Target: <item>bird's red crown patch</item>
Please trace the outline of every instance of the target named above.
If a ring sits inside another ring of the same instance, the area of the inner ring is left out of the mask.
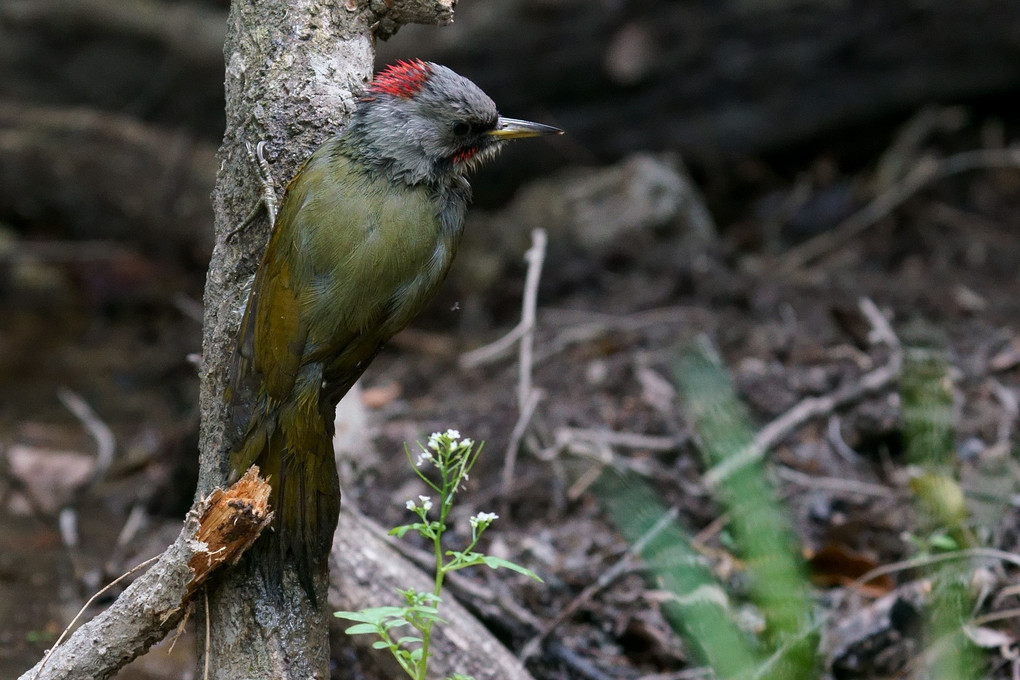
[[[370,94],[387,94],[404,98],[410,98],[419,92],[432,72],[430,65],[419,59],[408,61],[401,61],[389,66],[378,74],[369,85],[368,89]]]

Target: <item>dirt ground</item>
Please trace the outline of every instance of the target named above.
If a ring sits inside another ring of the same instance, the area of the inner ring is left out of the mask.
[[[476,584],[514,603],[478,607],[482,619],[512,650],[519,650],[587,587],[620,561],[628,547],[606,518],[597,497],[578,483],[576,469],[595,464],[585,451],[640,475],[678,515],[739,603],[741,566],[727,539],[726,520],[702,479],[702,463],[672,379],[676,352],[700,337],[716,348],[758,426],[763,426],[808,399],[851,389],[890,361],[889,347],[874,343],[860,301],[871,300],[903,343],[921,339],[944,346],[952,371],[958,470],[970,502],[971,523],[983,546],[1018,551],[1016,429],[1020,365],[1020,159],[1001,151],[995,121],[973,116],[949,132],[932,127],[911,145],[893,129],[876,132],[887,151],[867,158],[838,141],[800,158],[758,158],[721,169],[693,168],[694,180],[670,157],[649,156],[594,170],[569,170],[522,190],[508,207],[474,211],[456,270],[433,306],[378,359],[363,381],[369,449],[344,462],[344,499],[387,526],[407,521],[403,500],[419,492],[404,461],[404,445],[450,427],[487,445],[464,501],[473,509],[501,512],[487,549],[537,570],[544,584],[489,570],[470,573]],[[203,271],[192,264],[122,248],[70,255],[35,233],[33,256],[3,260],[0,383],[0,461],[0,677],[14,677],[35,662],[94,589],[169,543],[192,499],[197,468],[197,382],[192,354],[199,352]],[[846,586],[866,570],[910,558],[934,529],[913,511],[895,380],[798,425],[768,453],[769,469],[808,561],[824,635],[823,664],[834,678],[890,677],[910,671],[922,650],[917,622],[924,608],[924,571],[900,570],[860,592]],[[696,661],[664,620],[639,568],[631,567],[579,605],[575,613],[551,631],[528,667],[539,680],[700,677]],[[518,417],[519,360],[516,349],[465,369],[463,354],[502,336],[517,323],[524,295],[525,255],[534,226],[549,229],[538,300],[532,378],[542,397],[523,437],[510,489],[500,483],[505,458]],[[122,673],[125,679],[194,677],[194,637],[189,631],[169,654],[157,649]],[[988,586],[978,614],[1015,608],[1016,569],[992,559],[974,567]],[[1016,673],[1017,620],[1012,617],[986,624],[1005,635],[986,651],[994,677]],[[97,441],[107,427],[115,442],[110,465],[97,465]],[[335,678],[362,678],[349,656],[338,650]],[[798,262],[804,243],[820,244],[816,254]],[[91,414],[71,415],[76,394]],[[567,218],[549,207],[571,200]]]

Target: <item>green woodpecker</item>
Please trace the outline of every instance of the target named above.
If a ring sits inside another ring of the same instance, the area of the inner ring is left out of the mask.
[[[554,127],[501,117],[492,101],[475,84],[441,65],[416,60],[392,65],[374,78],[344,131],[317,149],[287,186],[266,252],[256,272],[239,333],[227,393],[233,425],[229,456],[231,482],[255,464],[270,482],[273,528],[255,545],[255,558],[265,563],[270,578],[281,579],[284,566],[293,569],[314,603],[313,574],[324,569],[338,518],[340,495],[332,442],[335,406],[391,337],[406,326],[428,302],[447,273],[456,252],[471,191],[465,173],[495,154],[505,140],[562,133]]]

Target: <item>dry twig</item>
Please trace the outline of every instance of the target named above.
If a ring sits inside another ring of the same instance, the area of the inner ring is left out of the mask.
[[[505,344],[505,338],[513,336],[520,339],[518,399],[519,417],[513,429],[506,453],[502,477],[504,493],[508,493],[511,487],[516,459],[520,445],[542,396],[542,391],[533,389],[532,380],[534,349],[534,332],[536,321],[537,295],[546,249],[547,239],[546,232],[542,229],[536,229],[532,231],[533,245],[525,254],[525,258],[528,263],[522,306],[522,318],[516,328],[502,340],[486,347]],[[493,356],[491,351],[483,347],[482,357]],[[503,514],[508,517],[508,507],[503,507]]]
[[[1020,568],[1020,555],[996,549],[979,547],[958,550],[953,552],[930,555],[925,555],[877,567],[865,573],[851,584],[847,591],[858,590],[869,582],[883,576],[902,571],[945,562],[972,559],[988,559],[1007,563]]]
[[[96,466],[89,484],[91,486],[102,480],[113,461],[116,445],[116,439],[112,431],[109,427],[80,395],[65,387],[61,387],[57,393],[60,400],[64,405],[83,425],[95,442],[97,447]]]
[[[52,647],[46,653],[32,676],[32,680],[36,680],[40,676],[52,654],[57,649],[80,618],[95,600],[128,577],[158,560],[161,556],[157,555],[137,565],[115,579],[91,596],[67,625]]]
[[[825,489],[836,493],[861,495],[882,498],[893,498],[897,495],[895,491],[884,486],[851,479],[824,477],[809,475],[785,466],[779,465],[774,468],[780,478],[811,489]]]
[[[501,510],[504,517],[509,517],[509,497],[513,482],[516,459],[520,449],[520,445],[537,407],[543,395],[541,390],[532,390],[528,395],[527,400],[522,406],[520,415],[511,433],[504,459],[504,464],[501,478],[504,500]]]
[[[547,238],[544,229],[535,229],[533,233],[533,245],[525,254],[525,258],[528,263],[522,307],[522,319],[510,332],[493,342],[461,355],[459,363],[462,368],[473,368],[497,360],[508,352],[514,344],[533,331],[535,323],[537,292],[541,271],[544,261]]]
[[[596,582],[588,585],[584,590],[562,609],[558,615],[524,646],[518,656],[522,660],[527,660],[539,652],[541,644],[548,635],[571,616],[581,606],[587,602],[597,593],[610,585],[631,567],[635,559],[654,538],[678,516],[677,508],[671,508],[660,517],[647,532],[630,545],[623,555],[615,564],[600,575]]]
[[[523,412],[525,405],[531,397],[534,347],[534,331],[535,327],[538,289],[546,251],[547,237],[545,229],[535,229],[532,233],[533,245],[525,254],[525,259],[528,263],[523,300],[521,325],[527,330],[521,339],[520,354],[518,397],[519,409]]]
[[[759,430],[751,444],[706,472],[703,479],[706,485],[715,486],[724,478],[744,466],[759,460],[771,449],[797,429],[810,420],[830,414],[836,410],[889,387],[899,378],[902,368],[902,352],[899,341],[888,321],[869,298],[862,298],[859,303],[860,310],[868,319],[872,326],[871,341],[889,345],[893,352],[886,364],[864,375],[855,383],[848,385],[822,396],[806,398]]]
[[[779,264],[782,269],[789,271],[799,269],[829,253],[834,252],[886,216],[923,188],[932,182],[971,170],[1020,167],[1020,148],[984,149],[962,152],[941,160],[930,158],[921,159],[906,176],[875,197],[865,207],[848,217],[832,229],[816,236],[787,251],[780,259]]]

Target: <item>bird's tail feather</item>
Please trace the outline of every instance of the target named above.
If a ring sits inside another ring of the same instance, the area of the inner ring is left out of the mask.
[[[340,502],[339,484],[332,446],[332,421],[327,422],[314,399],[297,399],[272,407],[256,408],[243,441],[231,454],[232,477],[241,474],[254,463],[271,485],[269,503],[274,515],[270,531],[264,533],[249,552],[264,574],[268,586],[280,593],[284,569],[292,568],[314,606],[316,600],[314,576],[325,571],[339,512]]]

